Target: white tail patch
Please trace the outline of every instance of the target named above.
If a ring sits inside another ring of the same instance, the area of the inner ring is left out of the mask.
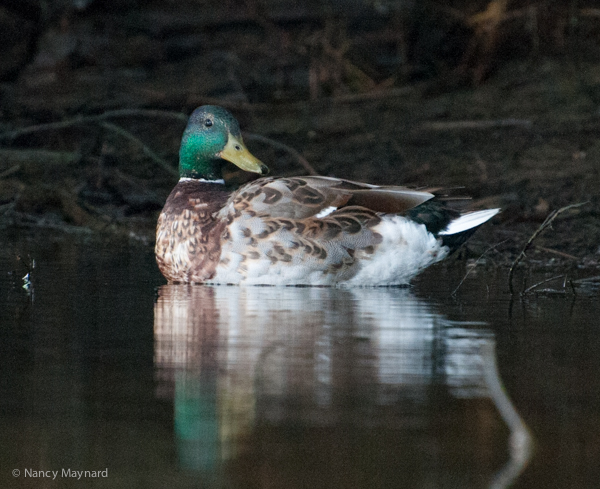
[[[494,209],[490,209],[479,211],[470,212],[462,215],[449,223],[445,229],[438,233],[440,235],[451,235],[460,233],[476,227],[482,224],[490,219],[498,213],[501,209],[498,208]]]

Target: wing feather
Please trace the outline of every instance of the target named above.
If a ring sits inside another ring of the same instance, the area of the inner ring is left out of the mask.
[[[246,211],[251,211],[259,215],[266,215],[273,217],[300,219],[318,215],[324,211],[331,212],[331,208],[340,209],[346,206],[356,206],[383,213],[403,213],[435,197],[433,193],[396,186],[378,186],[330,177],[310,177],[272,178],[263,178],[245,185],[233,194],[225,208],[237,214]]]

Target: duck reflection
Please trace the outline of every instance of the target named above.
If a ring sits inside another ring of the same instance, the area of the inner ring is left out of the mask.
[[[371,428],[391,428],[423,425],[426,412],[439,392],[450,393],[453,398],[489,397],[483,352],[493,350],[493,336],[480,324],[453,323],[433,311],[430,305],[414,297],[408,289],[392,288],[341,289],[329,288],[217,287],[180,285],[166,285],[160,288],[155,307],[155,362],[159,396],[174,399],[176,435],[181,466],[208,474],[240,455],[257,426],[306,426],[325,428],[346,423]]]

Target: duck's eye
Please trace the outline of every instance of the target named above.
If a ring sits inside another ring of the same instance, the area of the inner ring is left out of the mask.
[[[213,125],[213,121],[212,120],[207,118],[204,123],[205,126],[207,127],[211,127]]]

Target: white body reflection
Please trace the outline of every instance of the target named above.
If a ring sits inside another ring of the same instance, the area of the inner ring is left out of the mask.
[[[162,286],[155,307],[155,364],[157,371],[159,395],[174,398],[176,430],[182,466],[207,472],[223,462],[234,458],[257,423],[279,424],[289,422],[326,426],[348,421],[367,426],[390,426],[422,419],[422,408],[437,388],[460,398],[488,396],[481,345],[493,345],[493,337],[481,325],[450,322],[432,310],[428,304],[414,297],[408,289],[386,288],[344,289],[322,288],[225,287],[178,286]]]

